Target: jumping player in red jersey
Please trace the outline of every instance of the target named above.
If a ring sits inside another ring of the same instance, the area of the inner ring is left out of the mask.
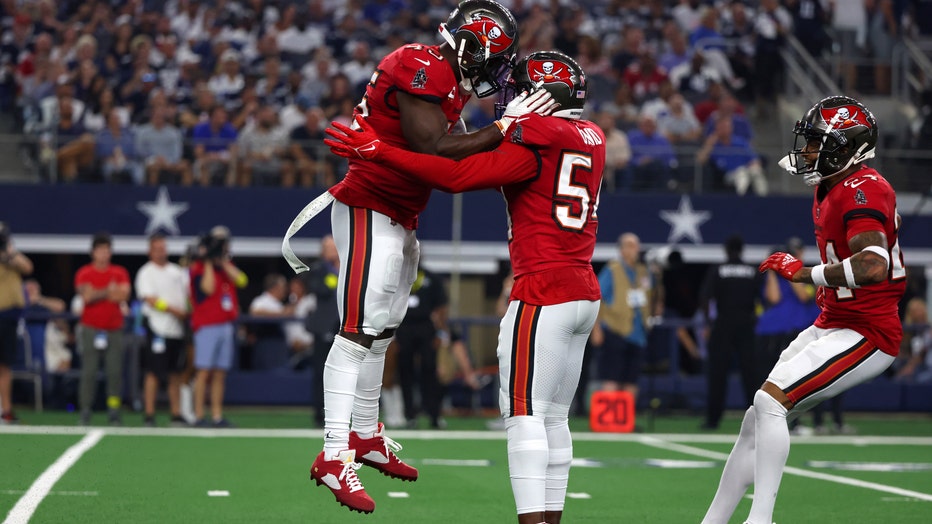
[[[364,121],[361,133],[336,123],[327,132],[338,140],[325,140],[335,154],[351,158],[360,156],[396,168],[406,167],[408,174],[434,187],[453,193],[494,187],[501,190],[507,205],[509,250],[515,277],[508,309],[501,323],[498,352],[501,384],[500,403],[507,433],[510,474],[520,524],[560,523],[573,451],[567,416],[579,378],[585,345],[599,310],[600,290],[591,262],[596,240],[597,208],[606,151],[604,135],[597,125],[580,119],[588,91],[585,74],[574,60],[559,52],[536,52],[517,63],[504,90],[503,103],[533,97],[538,85],[560,104],[551,117],[534,114],[520,117],[499,148],[456,161],[411,153],[388,144]]]
[[[877,171],[862,163],[874,156],[879,131],[872,113],[858,101],[845,96],[830,96],[814,105],[795,126],[796,146],[779,164],[790,172],[803,176],[807,184],[816,187],[812,213],[816,237],[823,264],[805,268],[802,262],[788,253],[776,252],[760,265],[760,271],[772,270],[789,281],[820,285],[818,295],[822,311],[815,324],[802,332],[784,351],[745,415],[738,438],[726,464],[717,492],[702,523],[709,524],[726,523],[750,484],[754,483],[754,497],[747,524],[771,524],[775,501],[789,449],[788,416],[795,417],[816,405],[882,373],[895,360],[903,333],[898,314],[898,303],[905,290],[906,272],[897,238],[899,224],[894,189]]]
[[[418,215],[427,204],[431,188],[406,172],[406,166],[391,167],[361,159],[353,159],[345,178],[322,196],[334,199],[331,215],[332,231],[341,262],[337,290],[341,329],[331,347],[324,366],[324,447],[311,466],[311,479],[331,489],[338,502],[356,511],[371,513],[375,506],[355,472],[363,463],[393,478],[415,481],[419,472],[394,455],[402,447],[387,437],[378,416],[385,353],[393,335],[403,319],[418,266],[419,246],[415,234]],[[499,144],[516,118],[550,102],[546,97],[523,100],[494,124],[470,134],[451,134],[470,95],[482,97],[496,93],[513,65],[518,43],[517,24],[508,10],[492,0],[464,0],[439,29],[446,43],[439,46],[416,44],[402,46],[385,57],[378,66],[355,113],[357,119],[375,128],[389,143],[408,150],[454,158],[490,149]],[[296,270],[304,269],[289,258]]]

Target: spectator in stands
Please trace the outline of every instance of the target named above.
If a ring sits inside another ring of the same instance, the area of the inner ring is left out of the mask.
[[[785,36],[792,31],[792,17],[787,10],[780,5],[779,0],[761,0],[760,8],[754,22],[757,38],[755,52],[755,70],[754,77],[757,81],[755,89],[757,100],[756,114],[758,118],[764,119],[774,115],[773,108],[776,102],[776,94],[783,69],[783,60],[780,52],[785,43]]]
[[[658,66],[656,62],[656,58],[653,52],[644,50],[624,71],[623,76],[623,81],[631,88],[634,100],[641,103],[657,95],[661,84],[668,79],[667,72]]]
[[[287,364],[289,353],[285,337],[284,326],[282,322],[262,322],[254,325],[252,329],[256,339],[252,363],[254,369],[269,369],[282,368]],[[249,314],[255,317],[273,320],[283,320],[295,316],[295,303],[285,303],[289,292],[288,283],[285,277],[277,273],[266,275],[263,285],[264,291],[250,302]]]
[[[306,111],[313,106],[307,96],[300,94],[290,100],[285,106],[281,107],[278,113],[279,124],[284,132],[289,135],[297,128],[300,127],[306,123]]]
[[[301,70],[301,74],[303,81],[301,87],[301,93],[309,98],[312,105],[319,106],[326,95],[330,88],[330,77],[338,71],[331,54],[330,48],[322,48],[315,51],[313,60],[307,63]]]
[[[223,106],[218,104],[211,108],[209,120],[196,125],[192,130],[192,138],[194,145],[194,176],[200,184],[206,186],[218,179],[228,186],[232,186],[235,182],[237,149],[236,142],[238,132],[228,121],[227,111]]]
[[[58,330],[60,325],[64,324],[64,331],[67,332],[67,322],[63,319],[51,319],[29,320],[28,316],[39,315],[59,314],[64,312],[67,306],[63,300],[55,297],[47,297],[42,294],[41,286],[37,280],[31,278],[24,281],[23,285],[26,302],[24,314],[27,318],[26,329],[34,355],[42,355],[45,359],[46,370],[53,373],[70,370],[71,354],[65,347],[63,355],[60,347],[49,349],[47,344],[50,331]],[[54,362],[49,362],[50,357]],[[34,363],[37,367],[40,363]]]
[[[639,118],[638,129],[628,132],[628,140],[632,151],[632,155],[625,181],[622,187],[628,189],[653,189],[666,188],[675,177],[675,170],[677,166],[677,161],[671,144],[657,129],[657,123],[653,116],[644,114]]]
[[[152,110],[152,117],[151,122],[140,127],[136,135],[136,150],[145,167],[146,182],[151,185],[155,185],[163,183],[180,183],[189,187],[193,182],[193,176],[190,163],[182,157],[183,151],[183,138],[179,129],[166,122],[165,116],[168,110],[166,106],[154,106]]]
[[[106,371],[108,420],[111,425],[122,425],[120,409],[122,392],[124,348],[123,338],[124,316],[121,307],[130,296],[131,288],[129,274],[124,267],[111,263],[112,241],[109,233],[102,232],[93,236],[91,248],[91,262],[78,270],[75,277],[75,288],[83,304],[78,330],[78,348],[82,363],[79,398],[80,416],[79,425],[89,425],[96,395],[98,370],[103,359]]]
[[[406,315],[395,334],[398,345],[398,370],[404,405],[405,416],[410,427],[417,428],[417,415],[422,411],[428,414],[431,429],[442,429],[444,424],[440,417],[440,403],[441,390],[437,375],[437,351],[441,345],[450,343],[447,325],[448,301],[442,278],[419,265],[416,279],[412,287]],[[418,403],[414,393],[416,386],[420,394]]]
[[[79,122],[75,120],[72,99],[64,98],[59,101],[59,116],[58,123],[53,136],[43,135],[42,140],[43,144],[40,154],[40,162],[44,165],[49,165],[53,160],[57,161],[58,176],[64,181],[71,182],[77,178],[79,169],[88,168],[94,163],[94,139]]]
[[[893,52],[894,48],[901,38],[901,20],[907,2],[891,0],[865,0],[864,4],[868,19],[868,26],[867,39],[873,59],[874,67],[874,87],[878,95],[890,95]]]
[[[23,309],[26,304],[23,288],[22,277],[32,273],[33,265],[30,259],[16,249],[10,235],[10,228],[0,221],[0,424],[16,424],[19,420],[12,410],[12,376],[11,367],[17,361],[18,343],[17,326]]]
[[[728,378],[734,357],[738,359],[746,405],[751,405],[756,390],[759,386],[754,350],[754,333],[756,322],[755,307],[761,292],[762,277],[755,266],[742,262],[743,240],[739,235],[731,235],[724,244],[726,259],[725,263],[711,266],[706,275],[700,295],[700,306],[707,324],[712,326],[708,341],[707,398],[706,418],[701,428],[711,430],[718,428],[724,410]]]
[[[646,46],[644,31],[639,25],[633,24],[629,24],[623,29],[622,40],[620,47],[612,56],[612,65],[616,75],[618,75],[619,80],[623,80],[623,75],[629,66],[633,63],[644,53]]]
[[[706,97],[712,84],[720,83],[724,80],[716,69],[706,62],[706,51],[697,48],[688,62],[679,65],[669,73],[672,85],[689,100],[694,103],[699,101]]]
[[[350,60],[345,63],[341,66],[340,71],[347,77],[350,86],[353,92],[361,94],[365,91],[365,86],[369,81],[373,71],[376,69],[377,64],[372,58],[369,43],[364,40],[359,40],[348,44],[351,51]]]
[[[676,67],[689,62],[692,55],[692,51],[689,45],[686,34],[676,26],[672,26],[667,32],[666,40],[668,44],[668,48],[665,52],[661,53],[658,59],[658,65],[668,72],[672,80],[674,76],[674,71]]]
[[[724,38],[718,29],[719,23],[719,13],[716,7],[712,5],[706,5],[699,9],[699,21],[698,25],[690,34],[689,39],[690,47],[695,50],[716,49],[721,51],[725,51],[725,42]]]
[[[741,83],[741,87],[735,89],[743,101],[751,98],[753,86],[751,82],[754,70],[754,58],[756,46],[756,36],[753,21],[749,15],[748,8],[742,0],[732,0],[730,4],[730,17],[726,19],[722,29],[723,36],[731,42],[726,53],[727,58],[737,81]]]
[[[344,103],[348,101],[355,106],[357,101],[353,94],[351,85],[347,76],[341,72],[333,75],[329,78],[328,89],[320,101],[320,106],[329,120],[333,120],[340,114],[343,109]]]
[[[671,13],[674,19],[683,31],[691,33],[699,26],[701,15],[701,11],[700,7],[702,4],[701,0],[679,0],[678,4],[672,9]]]
[[[598,275],[602,297],[599,315],[591,336],[592,345],[597,348],[598,354],[597,360],[598,378],[602,382],[601,389],[607,391],[623,390],[629,392],[636,401],[639,389],[638,380],[644,364],[648,333],[650,329],[649,318],[659,313],[662,306],[656,299],[655,288],[657,284],[645,264],[640,261],[640,240],[634,233],[625,232],[618,239],[619,257],[609,261]]]
[[[729,93],[725,92],[719,99],[718,107],[709,116],[704,123],[704,135],[708,136],[713,133],[719,119],[731,119],[733,134],[749,142],[753,140],[753,129],[751,123],[744,114],[743,108],[736,98]]]
[[[127,127],[122,126],[117,109],[112,109],[107,116],[107,126],[95,135],[95,153],[96,159],[99,163],[104,180],[108,182],[128,180],[137,185],[142,185],[144,177],[143,167],[136,149],[136,143],[134,133]]]
[[[88,59],[81,61],[72,77],[72,82],[74,85],[74,97],[87,105],[92,101],[96,101],[100,92],[95,93],[95,90],[100,89],[105,85],[106,80],[100,76],[98,68],[92,59]]]
[[[134,68],[131,79],[122,86],[119,92],[120,98],[130,110],[131,114],[131,118],[134,123],[138,123],[143,115],[151,95],[153,91],[159,88],[158,81],[158,77],[154,70],[149,66],[145,55],[141,54],[134,59]]]
[[[291,132],[289,140],[290,154],[296,168],[301,187],[310,187],[314,185],[329,187],[336,183],[333,165],[327,161],[321,159],[321,152],[319,148],[324,135],[321,125],[324,118],[323,111],[317,107],[306,107],[305,112],[305,120],[304,125],[298,126]]]
[[[230,258],[229,246],[231,238],[229,229],[224,226],[215,226],[199,243],[197,259],[189,267],[191,297],[193,306],[191,323],[194,333],[196,379],[195,384],[195,414],[197,427],[231,427],[230,422],[222,416],[226,374],[233,364],[235,340],[234,323],[239,314],[237,289],[245,287],[248,282],[247,276],[235,266]],[[204,417],[204,411],[208,382],[210,383],[211,419]]]
[[[170,408],[170,423],[174,425],[188,425],[181,415],[180,398],[181,372],[185,369],[186,357],[185,329],[188,316],[189,292],[188,274],[180,266],[169,261],[165,234],[155,233],[149,237],[149,261],[140,268],[135,277],[136,296],[143,304],[142,309],[146,338],[142,359],[145,372],[144,387],[144,425],[151,427],[156,426],[155,415],[156,399],[160,383],[167,385]]]
[[[854,92],[858,90],[857,73],[857,65],[865,47],[868,29],[867,14],[865,7],[865,0],[834,0],[832,27],[833,39],[838,45],[838,58],[841,63],[843,87],[846,92]]]
[[[577,62],[584,71],[590,76],[595,76],[608,78],[614,76],[611,67],[611,63],[608,58],[603,52],[602,44],[598,37],[590,34],[583,34],[579,36]]]
[[[834,3],[827,4],[818,0],[786,0],[786,6],[791,13],[793,18],[792,26],[794,35],[811,56],[817,59],[821,58],[831,41],[826,31],[826,27],[832,20]]]
[[[614,193],[618,177],[628,168],[632,153],[626,134],[617,127],[615,115],[609,111],[600,111],[595,116],[593,120],[604,133],[606,144],[606,156],[602,179],[606,190]]]
[[[245,86],[245,79],[240,70],[240,65],[241,55],[234,49],[231,48],[226,50],[220,55],[219,62],[219,70],[210,79],[208,83],[208,87],[214,94],[219,102],[229,110],[235,109],[238,105],[238,100]]]
[[[111,112],[116,111],[119,117],[121,127],[126,127],[130,125],[131,119],[131,112],[129,108],[117,104],[114,93],[110,88],[105,88],[99,93],[98,98],[91,102],[87,107],[81,120],[84,127],[90,132],[98,132],[106,128],[108,123],[107,120]]]
[[[255,87],[257,95],[262,104],[271,106],[277,109],[284,107],[289,101],[289,90],[287,84],[286,77],[282,71],[281,61],[277,56],[266,57],[262,67],[262,73]]]
[[[332,342],[340,327],[337,299],[337,287],[340,264],[337,248],[331,235],[324,235],[320,242],[320,254],[318,260],[309,266],[309,270],[302,275],[308,295],[314,297],[316,306],[307,316],[305,322],[306,328],[314,337],[313,359],[314,377],[312,382],[313,388],[312,400],[315,410],[314,417],[318,427],[324,426],[323,396],[323,370]]]
[[[279,185],[283,187],[292,187],[295,182],[294,164],[285,156],[288,146],[288,134],[277,124],[277,115],[273,106],[263,106],[258,109],[254,125],[241,133],[236,141],[242,164],[240,184],[245,187],[255,184],[260,185]]]
[[[659,132],[674,146],[697,144],[702,134],[702,128],[691,107],[682,95],[677,93],[672,95],[669,101],[667,111],[661,114],[657,123]]]
[[[714,82],[710,84],[706,97],[702,100],[693,104],[696,117],[704,125],[714,111],[718,109],[721,101],[728,93],[726,88],[719,82]]]
[[[701,165],[709,165],[712,169],[715,185],[720,187],[722,183],[733,186],[738,195],[744,195],[751,187],[758,196],[766,196],[768,192],[767,180],[759,156],[751,147],[747,140],[735,134],[732,119],[721,119],[716,124],[714,132],[708,136],[696,156],[697,163]]]

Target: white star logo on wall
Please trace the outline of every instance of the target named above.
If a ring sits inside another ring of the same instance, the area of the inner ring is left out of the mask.
[[[171,234],[176,235],[180,234],[180,230],[177,222],[177,217],[186,212],[189,207],[189,203],[173,203],[170,198],[167,188],[163,186],[159,188],[155,202],[138,202],[136,206],[138,210],[148,217],[148,223],[145,230],[146,235],[153,233],[161,228]]]
[[[702,236],[700,230],[700,225],[709,220],[713,214],[709,211],[694,211],[689,196],[682,196],[677,210],[661,210],[659,214],[661,219],[670,224],[671,230],[668,239],[668,243],[674,243],[681,239],[686,238],[690,239],[694,243],[699,244],[703,243]]]

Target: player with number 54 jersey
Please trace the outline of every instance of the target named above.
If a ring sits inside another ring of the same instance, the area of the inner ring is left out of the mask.
[[[335,154],[348,157],[362,157],[397,168],[404,166],[408,173],[432,186],[452,193],[493,187],[499,189],[506,202],[509,249],[515,279],[507,311],[501,321],[498,348],[501,411],[504,418],[508,445],[509,468],[519,524],[561,521],[572,453],[572,442],[567,416],[579,379],[585,346],[599,310],[600,290],[591,262],[596,240],[598,199],[606,153],[605,138],[599,127],[581,118],[588,90],[587,77],[575,61],[560,52],[533,52],[514,66],[499,107],[507,115],[510,108],[532,102],[546,92],[560,105],[554,111],[516,117],[502,144],[492,151],[473,155],[457,161],[412,153],[385,143],[367,123],[361,121],[362,133],[336,123],[326,132],[337,140],[325,140]]]

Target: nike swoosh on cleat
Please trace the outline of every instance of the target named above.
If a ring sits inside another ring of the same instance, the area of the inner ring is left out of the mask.
[[[429,60],[425,60],[418,58],[414,58],[414,60],[415,60],[426,66],[430,66],[430,62]]]

